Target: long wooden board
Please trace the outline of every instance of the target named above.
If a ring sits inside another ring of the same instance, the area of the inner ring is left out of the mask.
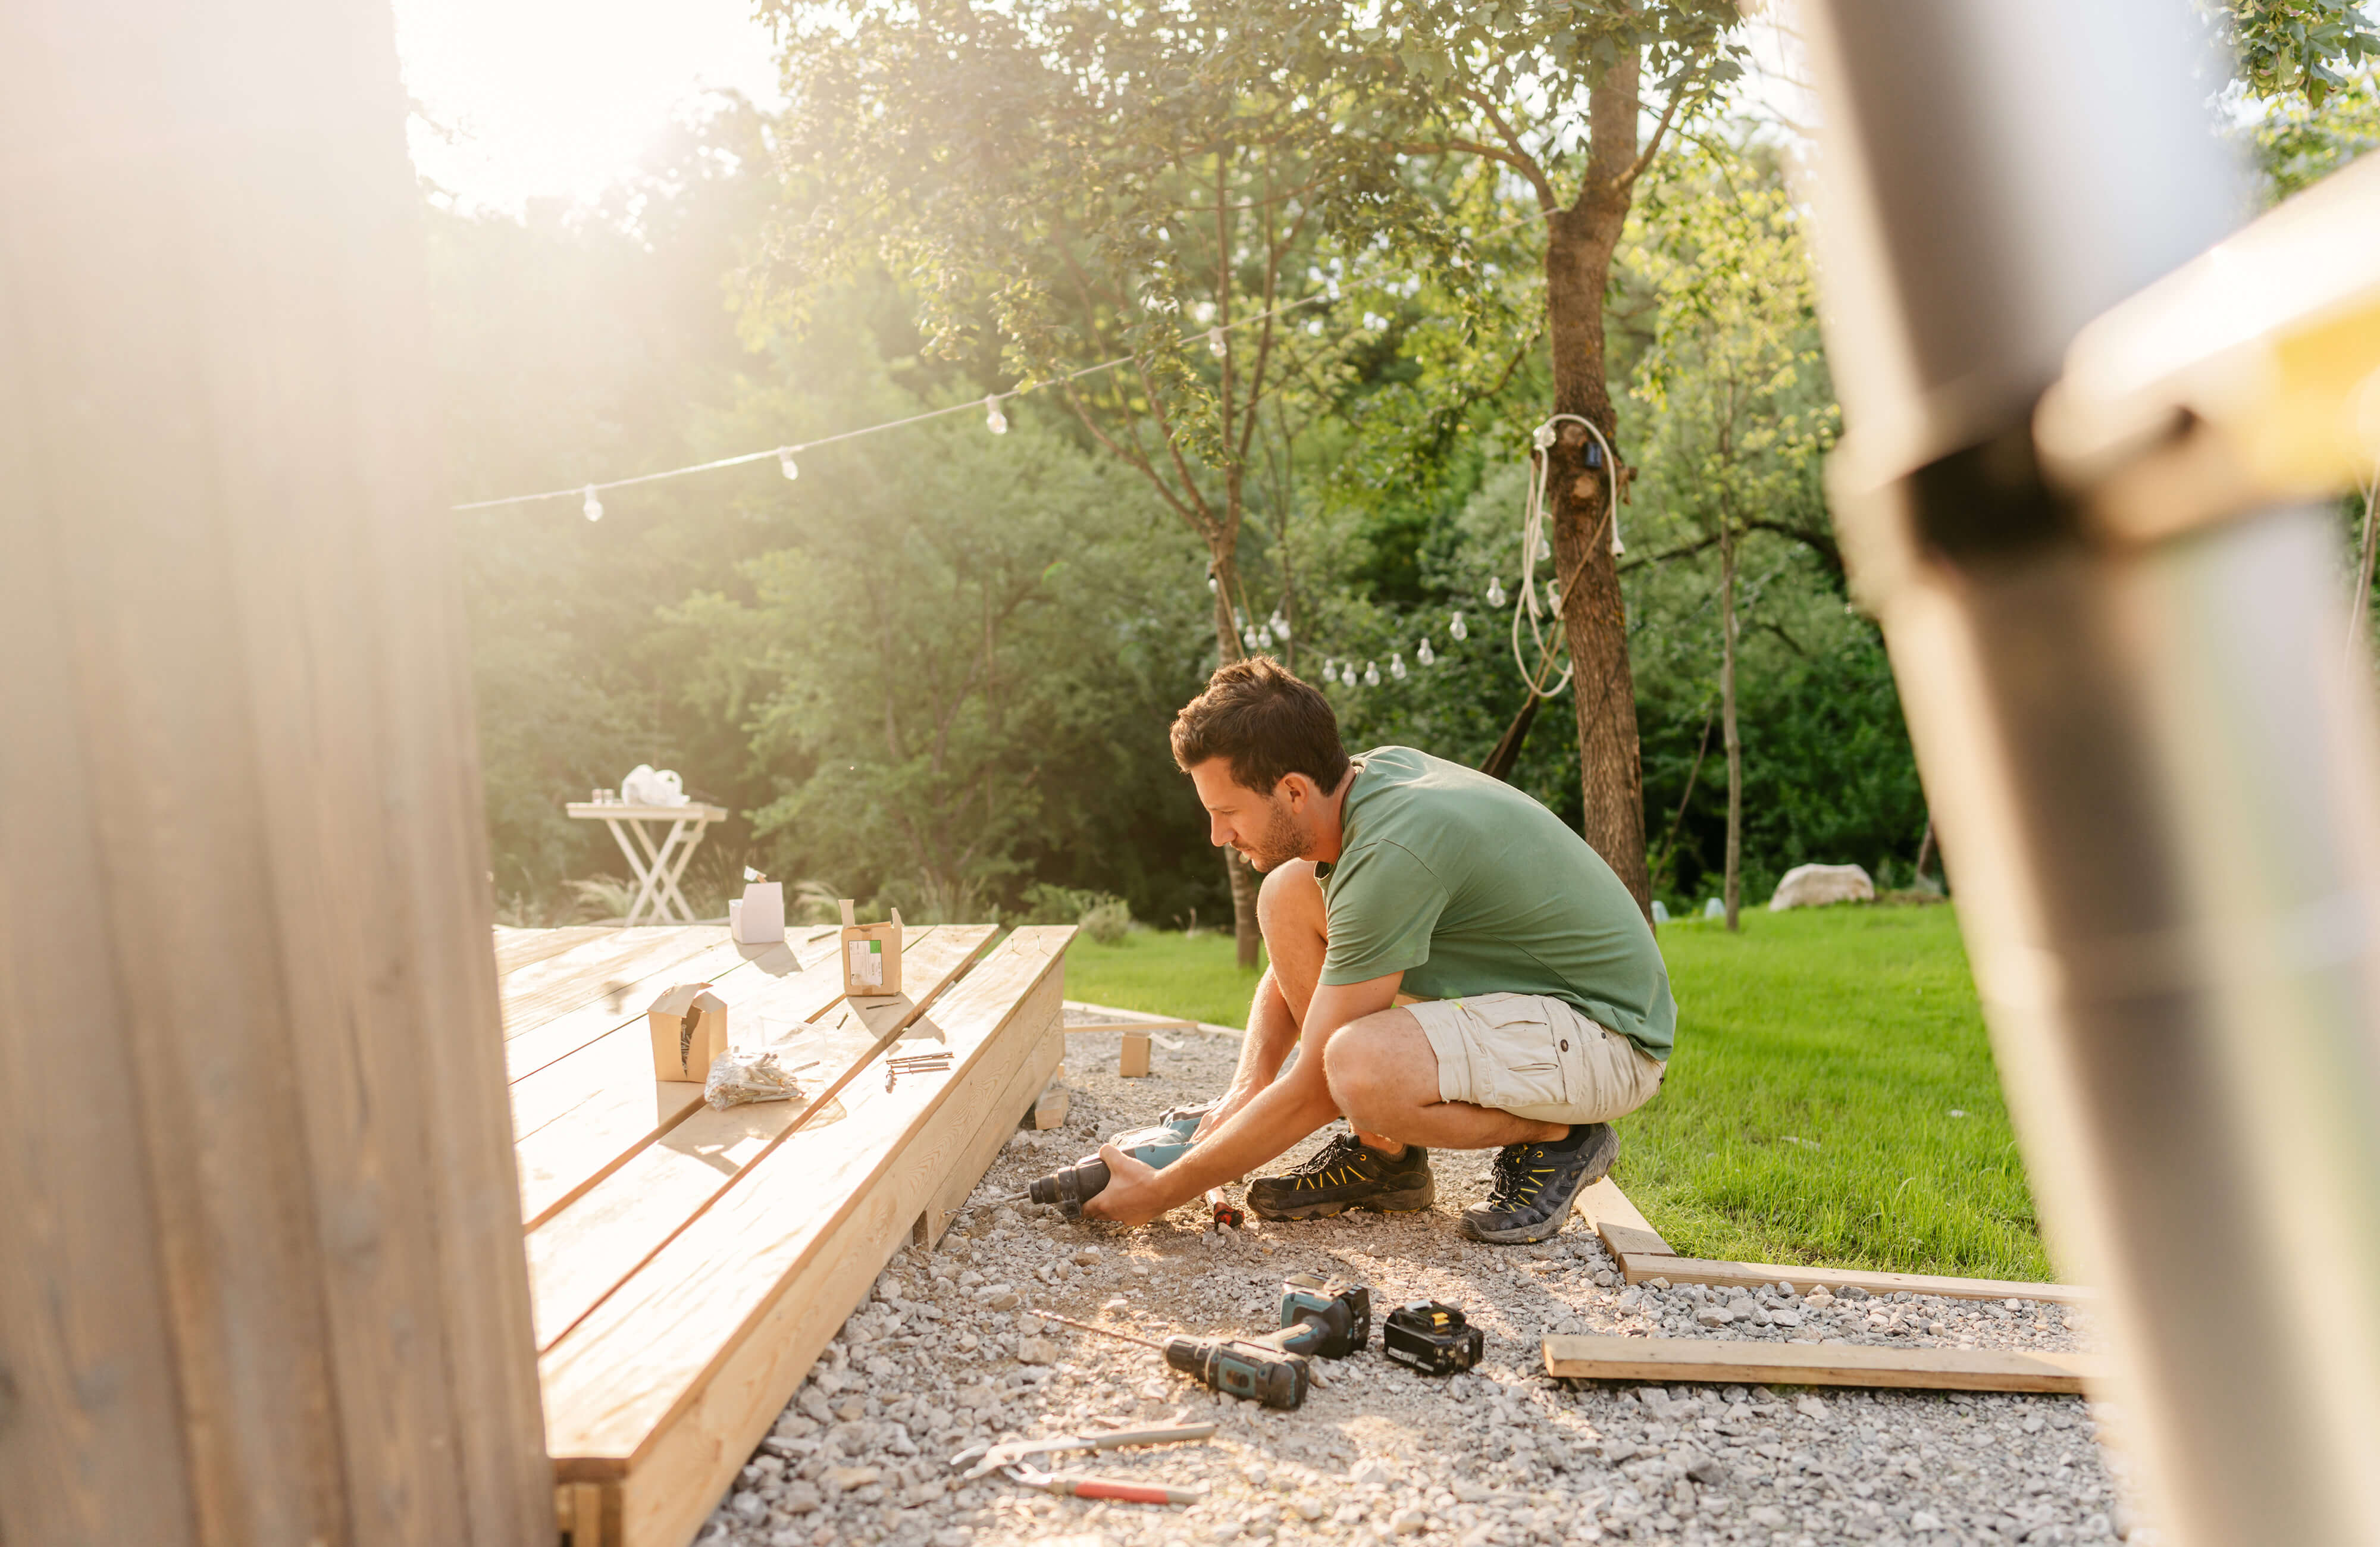
[[[516,1083],[623,1026],[642,1022],[652,1000],[674,984],[708,981],[718,984],[756,972],[768,977],[788,977],[826,952],[797,940],[764,945],[735,944],[722,928],[710,927],[717,942],[691,957],[666,963],[635,981],[613,979],[612,991],[594,993],[585,1002],[507,1040],[504,1049],[508,1079]]]
[[[1620,1266],[1626,1282],[1638,1285],[1659,1277],[1670,1283],[1749,1288],[1787,1281],[1802,1290],[1823,1285],[1831,1292],[1853,1286],[1879,1296],[1900,1291],[1941,1297],[1993,1300],[2018,1299],[2063,1304],[2088,1304],[2098,1297],[2090,1289],[2055,1284],[1697,1259],[1679,1256],[1608,1175],[1582,1192],[1579,1203]]]
[[[1786,1281],[1801,1291],[1821,1285],[1834,1291],[1854,1286],[1879,1296],[1900,1291],[1932,1297],[1989,1300],[2019,1299],[2072,1305],[2091,1303],[2098,1297],[2092,1289],[2049,1283],[2006,1281],[1776,1264],[1629,1254],[1620,1257],[1623,1276],[1632,1284],[1662,1277],[1670,1283],[1746,1287]]]
[[[586,925],[547,929],[497,926],[492,932],[496,966],[500,981],[527,965],[569,951],[594,940],[620,932],[615,926]]]
[[[512,1102],[523,1221],[534,1228],[686,1117],[701,1103],[701,1085],[686,1081],[654,1080],[648,1022],[640,1007],[635,1018],[513,1083]],[[801,953],[813,966],[774,979],[756,968],[721,973],[718,987],[728,1000],[730,1037],[738,1047],[759,1045],[770,1024],[814,1022],[841,1000],[841,968],[831,949]]]
[[[2106,1379],[2107,1362],[2094,1356],[2063,1353],[1955,1349],[1887,1348],[1843,1345],[1741,1343],[1718,1340],[1561,1335],[1543,1340],[1545,1369],[1550,1376],[1608,1380],[1855,1386],[1913,1389],[2079,1394]]]
[[[760,1102],[715,1111],[698,1102],[690,1114],[656,1141],[642,1147],[528,1234],[528,1260],[538,1346],[544,1350],[732,1186],[738,1175],[796,1126],[831,1126],[834,1112],[812,1114],[809,1102]],[[818,1091],[871,1047],[880,1034],[924,1015],[994,932],[992,926],[953,926],[904,932],[903,968],[908,996],[856,1003],[860,1025],[836,1031],[821,1028],[793,1045],[822,1062],[807,1083]],[[839,990],[839,963],[826,963]]]
[[[1062,956],[1070,928],[1020,929],[938,1004],[932,1014],[955,1058],[948,1077],[904,1080],[893,1092],[863,1079],[844,1092],[850,1108],[839,1123],[798,1130],[741,1174],[735,1185],[550,1349],[542,1360],[552,1450],[562,1480],[619,1481],[625,1541],[672,1547],[690,1535],[890,1254],[978,1151],[985,1127],[1003,1094],[1028,1083],[1036,1058],[1055,1066]]]
[[[509,1039],[601,995],[608,984],[630,982],[699,954],[727,937],[720,926],[683,925],[623,929],[506,974],[499,989],[505,1036]]]

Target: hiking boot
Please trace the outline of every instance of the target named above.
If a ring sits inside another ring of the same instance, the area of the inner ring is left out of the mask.
[[[1553,1236],[1563,1227],[1579,1192],[1608,1174],[1619,1151],[1618,1138],[1610,1124],[1575,1126],[1563,1140],[1514,1143],[1500,1150],[1494,1163],[1494,1182],[1488,1200],[1463,1211],[1460,1225],[1466,1235],[1482,1241],[1500,1244],[1535,1243]]]
[[[1257,1178],[1250,1183],[1245,1195],[1250,1208],[1260,1219],[1305,1220],[1334,1216],[1354,1206],[1382,1212],[1426,1211],[1435,1200],[1434,1180],[1425,1148],[1408,1145],[1402,1155],[1392,1158],[1362,1143],[1352,1135],[1337,1136],[1313,1157],[1281,1175]]]

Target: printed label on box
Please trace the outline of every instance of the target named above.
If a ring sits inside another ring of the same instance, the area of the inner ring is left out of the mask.
[[[878,986],[882,986],[883,979],[880,942],[871,941],[851,941],[849,949],[850,958],[849,978],[852,982]]]

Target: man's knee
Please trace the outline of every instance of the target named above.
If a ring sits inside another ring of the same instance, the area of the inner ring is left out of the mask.
[[[1333,1034],[1324,1049],[1325,1080],[1341,1112],[1359,1127],[1373,1126],[1395,1112],[1435,1098],[1435,1061],[1425,1056],[1431,1092],[1417,1102],[1419,1075],[1409,1043],[1422,1036],[1412,1016],[1400,1008],[1357,1018]]]
[[[1258,927],[1268,939],[1277,938],[1282,932],[1293,929],[1320,937],[1326,932],[1327,917],[1313,861],[1295,859],[1279,865],[1262,876],[1257,900]]]

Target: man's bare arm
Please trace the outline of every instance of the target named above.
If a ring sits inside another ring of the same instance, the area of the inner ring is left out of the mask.
[[[1318,987],[1308,1008],[1298,1060],[1286,1076],[1274,1079],[1220,1127],[1163,1171],[1155,1170],[1107,1145],[1100,1150],[1111,1174],[1108,1187],[1084,1206],[1086,1214],[1135,1225],[1202,1195],[1208,1188],[1253,1171],[1288,1150],[1340,1115],[1325,1079],[1324,1051],[1330,1037],[1348,1023],[1392,1006],[1402,971],[1357,984]]]
[[[1298,1022],[1272,968],[1267,968],[1255,993],[1241,1052],[1232,1081],[1221,1100],[1199,1125],[1198,1137],[1208,1138],[1273,1080],[1299,1039]]]

